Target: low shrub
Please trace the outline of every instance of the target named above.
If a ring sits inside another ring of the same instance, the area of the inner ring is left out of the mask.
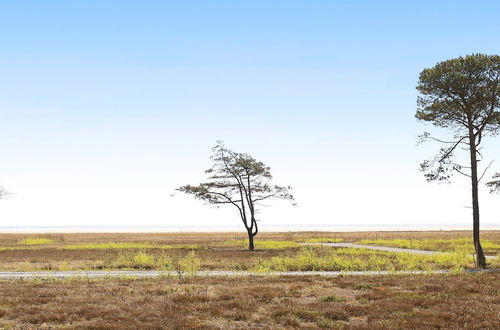
[[[201,260],[197,257],[195,252],[194,251],[190,251],[189,253],[180,259],[178,263],[179,267],[179,270],[190,275],[192,275],[198,271],[200,270],[201,262]]]

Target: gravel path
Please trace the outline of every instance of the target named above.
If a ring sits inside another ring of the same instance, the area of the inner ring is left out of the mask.
[[[412,249],[402,248],[390,247],[370,245],[364,245],[352,243],[303,243],[306,245],[320,245],[334,247],[343,247],[350,248],[367,249],[385,251],[389,252],[406,253],[426,255],[432,255],[441,253],[445,253],[441,251],[434,251],[424,250]],[[487,259],[493,259],[497,258],[497,256],[486,256]]]
[[[132,277],[146,278],[155,277],[182,276],[197,276],[206,277],[229,276],[321,276],[332,277],[348,275],[360,276],[404,274],[437,274],[448,273],[448,270],[435,270],[433,271],[401,271],[397,272],[383,271],[349,271],[345,272],[337,271],[315,271],[293,272],[259,272],[237,271],[200,271],[193,273],[181,273],[174,271],[74,271],[18,272],[0,272],[0,279],[7,280],[45,278],[109,278]],[[490,269],[486,270],[467,270],[468,273],[485,272],[498,272],[500,269]]]
[[[367,249],[384,251],[393,252],[399,252],[399,253],[403,252],[415,254],[432,255],[440,252],[437,251],[432,251],[412,249],[401,248],[389,247],[369,245],[364,245],[352,243],[304,243],[310,245],[320,245],[334,247],[343,247],[350,248]]]

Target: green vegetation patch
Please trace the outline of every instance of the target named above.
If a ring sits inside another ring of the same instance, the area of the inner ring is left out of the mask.
[[[321,298],[322,303],[323,302],[344,302],[345,300],[346,299],[342,297],[332,296],[325,296]]]
[[[38,245],[53,244],[56,242],[52,239],[46,238],[25,238],[23,239],[18,241],[18,244],[29,245]]]
[[[179,255],[175,254],[171,255],[167,254],[156,255],[150,254],[145,251],[131,252],[133,251],[124,251],[118,255],[114,260],[106,260],[104,263],[103,268],[108,269],[128,269],[155,270],[176,271],[191,274],[193,274],[201,269],[201,261],[193,250],[184,255]]]
[[[457,270],[462,270],[472,263],[472,257],[467,251],[457,251],[432,255],[421,255],[405,253],[399,253],[383,252],[363,249],[333,248],[322,249],[306,247],[294,254],[289,254],[285,256],[278,256],[268,259],[258,259],[251,270],[259,272],[280,271],[400,271],[448,269]]]
[[[341,238],[311,238],[303,241],[305,243],[339,243],[345,241]]]
[[[370,283],[355,283],[352,288],[355,290],[370,290],[374,288],[375,287],[374,284]]]
[[[168,245],[160,245],[149,243],[127,242],[107,242],[105,243],[90,243],[67,245],[61,247],[61,249],[72,250],[83,250],[106,249],[138,249],[159,248],[164,248],[168,249],[172,247]]]
[[[77,244],[61,246],[60,249],[75,250],[86,250],[109,249],[182,249],[197,250],[206,248],[200,245],[163,245],[151,243],[127,242],[109,242],[105,243],[99,243]]]
[[[299,247],[300,245],[299,243],[292,241],[284,241],[264,240],[260,241],[258,239],[255,243],[255,249],[283,249]],[[234,246],[243,248],[248,246],[248,240],[230,240],[226,241],[220,243],[221,246]]]

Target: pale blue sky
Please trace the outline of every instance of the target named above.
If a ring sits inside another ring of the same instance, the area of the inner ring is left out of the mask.
[[[183,196],[169,197],[177,185],[202,181],[211,147],[219,138],[238,151],[248,152],[272,166],[277,182],[294,186],[299,205],[296,209],[280,204],[262,211],[262,226],[290,222],[297,224],[362,225],[469,224],[470,211],[465,208],[470,197],[466,180],[446,187],[426,183],[418,169],[418,162],[431,155],[436,146],[415,147],[416,137],[426,127],[415,121],[417,73],[439,61],[476,52],[500,54],[499,1],[415,1],[411,4],[399,1],[20,1],[0,4],[0,183],[14,193],[9,200],[0,202],[0,225],[194,224],[234,224],[237,219],[231,210],[217,210]],[[498,224],[499,196],[489,196],[483,191],[483,223]],[[498,141],[489,147],[488,158],[495,158],[500,169]]]

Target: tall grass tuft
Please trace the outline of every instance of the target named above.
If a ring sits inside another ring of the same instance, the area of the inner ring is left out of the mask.
[[[201,262],[201,261],[196,255],[195,251],[190,251],[189,253],[179,260],[178,264],[179,264],[180,271],[189,275],[193,275],[198,271],[200,270]]]

